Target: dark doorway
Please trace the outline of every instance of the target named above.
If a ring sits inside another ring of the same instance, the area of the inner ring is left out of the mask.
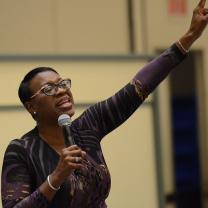
[[[170,76],[171,96],[172,121],[173,145],[173,154],[175,174],[175,178],[176,200],[177,208],[202,208],[200,186],[201,181],[200,176],[199,151],[198,124],[197,117],[198,119],[197,95],[196,72],[196,60],[194,52],[189,54],[189,55],[182,64],[181,64],[174,70]]]

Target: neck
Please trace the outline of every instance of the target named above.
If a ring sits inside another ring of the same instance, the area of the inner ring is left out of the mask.
[[[60,128],[57,124],[55,125],[51,125],[37,124],[37,126],[39,133],[40,137],[44,140],[49,144],[53,146],[63,146],[64,144],[64,139],[61,127]]]

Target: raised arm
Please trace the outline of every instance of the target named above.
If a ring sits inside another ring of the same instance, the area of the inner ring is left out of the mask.
[[[98,132],[100,139],[111,131],[117,127],[130,117],[135,110],[140,106],[145,99],[163,79],[167,76],[170,71],[186,57],[178,48],[175,43],[168,49],[158,57],[149,63],[137,73],[129,83],[115,94],[111,97],[90,107],[90,108],[85,111],[80,120],[80,124],[85,128],[93,129]]]
[[[87,125],[89,128],[93,128],[99,132],[101,138],[114,129],[126,120],[138,107],[144,100],[167,76],[175,67],[177,65],[183,61],[187,54],[189,49],[194,42],[200,37],[206,26],[208,21],[208,9],[204,8],[206,0],[200,0],[197,6],[194,10],[191,23],[189,28],[187,32],[177,41],[168,49],[158,57],[149,63],[135,75],[131,81],[126,86],[113,96],[108,99],[93,106],[88,109],[83,116],[84,120],[83,125]]]
[[[135,77],[134,79],[136,83],[140,82],[140,85],[148,91],[148,93],[152,92],[156,87],[170,72],[174,67],[177,64],[181,62],[188,52],[192,44],[199,38],[206,27],[206,26],[208,22],[208,9],[204,8],[206,0],[200,0],[200,1],[195,9],[194,9],[190,26],[188,30],[172,47],[172,49],[169,49],[158,58],[154,60],[140,71]]]

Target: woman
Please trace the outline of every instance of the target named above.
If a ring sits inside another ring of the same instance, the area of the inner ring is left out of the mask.
[[[58,117],[62,114],[74,115],[74,102],[72,94],[70,90],[71,84],[71,80],[62,78],[55,70],[47,67],[43,67],[37,68],[29,72],[24,78],[19,87],[19,97],[25,107],[35,120],[37,125],[34,129],[27,133],[20,139],[12,140],[5,153],[4,162],[2,172],[2,200],[4,208],[26,208],[30,207],[41,208],[76,208],[80,207],[85,208],[106,208],[105,200],[108,195],[110,187],[110,176],[102,154],[100,142],[103,137],[124,122],[138,107],[144,100],[167,75],[170,71],[186,57],[188,50],[195,40],[198,39],[205,28],[208,20],[208,10],[204,8],[205,4],[205,0],[200,0],[198,5],[193,14],[191,25],[187,33],[161,55],[146,66],[123,88],[113,96],[106,100],[88,108],[81,116],[72,122],[71,128],[72,136],[76,144],[71,146],[65,146],[62,130],[57,123]]]

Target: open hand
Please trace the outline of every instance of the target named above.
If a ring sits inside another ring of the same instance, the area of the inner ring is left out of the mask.
[[[188,33],[190,35],[196,39],[201,35],[205,28],[208,22],[208,9],[206,8],[205,7],[206,0],[200,0],[200,1],[195,9],[194,8],[191,24]]]

